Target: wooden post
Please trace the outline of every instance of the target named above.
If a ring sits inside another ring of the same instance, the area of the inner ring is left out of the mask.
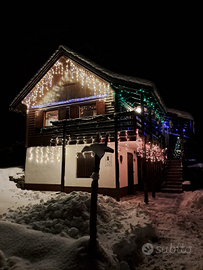
[[[155,186],[156,180],[155,182],[156,167],[156,161],[154,162],[150,162],[151,164],[150,163],[151,167],[150,165],[151,169],[151,174],[150,172],[151,176],[151,178],[152,182],[151,180],[152,186],[152,197],[155,198]]]
[[[119,180],[119,169],[118,154],[118,144],[117,135],[118,131],[117,124],[117,115],[115,115],[115,170],[116,186],[116,200],[119,201],[120,201],[120,196],[119,191],[120,187]]]
[[[90,219],[90,239],[89,246],[91,254],[94,255],[97,251],[96,243],[97,231],[96,222],[97,224],[97,201],[98,183],[99,178],[100,162],[102,157],[99,157],[95,152],[95,160],[93,172],[91,176],[93,180],[91,186],[91,200]],[[109,134],[106,134],[105,145],[106,146],[107,146]],[[97,139],[99,139],[99,133],[97,136]]]
[[[63,125],[63,138],[62,153],[62,160],[61,175],[61,192],[64,192],[64,188],[65,176],[65,164],[66,148],[66,122],[64,122]]]
[[[144,97],[142,93],[141,96],[141,103],[142,119],[142,132],[143,148],[143,167],[142,165],[143,170],[143,174],[144,188],[144,201],[147,205],[148,203],[148,195],[147,178],[147,174],[146,157],[146,138],[144,125],[145,121],[144,116]]]
[[[184,134],[183,130],[184,126],[183,122],[180,120],[180,138],[181,154],[181,159],[183,170],[183,181],[187,180],[184,178],[186,178],[185,171],[185,160],[184,145]]]
[[[93,255],[96,251],[96,244],[97,230],[96,226],[97,216],[97,199],[98,183],[99,175],[100,163],[100,159],[95,153],[95,159],[94,170],[92,176],[93,182],[92,180],[91,189],[91,202],[90,221],[90,241],[89,243],[90,251]]]
[[[151,110],[151,106],[149,109],[149,134],[150,132],[149,136],[150,136],[149,140],[152,144],[152,123]]]

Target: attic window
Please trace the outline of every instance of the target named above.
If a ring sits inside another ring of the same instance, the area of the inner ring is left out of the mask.
[[[53,124],[50,122],[54,121],[58,121],[58,110],[53,110],[55,111],[47,111],[45,115],[45,126],[50,126]]]

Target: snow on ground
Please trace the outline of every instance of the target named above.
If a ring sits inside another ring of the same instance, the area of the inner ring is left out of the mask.
[[[69,194],[59,194],[52,192],[29,191],[16,188],[15,183],[9,181],[8,176],[19,172],[18,168],[0,169],[0,183],[2,188],[0,190],[0,212],[1,216],[0,225],[0,269],[50,269],[107,269],[125,270],[129,269],[129,264],[133,265],[139,262],[142,256],[141,252],[141,248],[143,244],[151,239],[155,238],[155,232],[150,219],[144,209],[138,204],[135,206],[128,202],[118,203],[113,198],[106,196],[98,195],[98,216],[97,220],[98,240],[98,254],[96,259],[91,258],[87,251],[89,235],[90,194],[85,192],[73,192]]]
[[[0,169],[0,269],[41,270],[90,269],[123,270],[134,269],[143,270],[147,269],[158,270],[168,269],[187,270],[203,270],[203,190],[192,191],[179,194],[157,193],[154,200],[149,193],[149,205],[144,204],[142,192],[122,198],[121,202],[117,202],[110,197],[98,195],[98,223],[97,227],[98,233],[98,254],[94,259],[88,252],[89,228],[90,194],[85,192],[73,192],[69,194],[22,190],[17,188],[14,182],[9,181],[9,176],[21,172],[19,168]],[[143,244],[148,245],[143,249]]]
[[[17,167],[13,167],[15,168],[0,169],[0,217],[7,212],[8,209],[15,209],[20,206],[26,205],[34,203],[40,203],[40,200],[46,200],[51,197],[50,196],[50,192],[42,192],[18,189],[13,181],[9,181],[9,176],[14,176],[16,179],[21,173],[22,175],[22,169]]]
[[[203,190],[197,190],[195,191],[185,192],[180,194],[170,193],[157,193],[154,200],[149,193],[149,204],[144,206],[144,208],[148,213],[154,224],[156,229],[157,238],[157,242],[151,243],[153,247],[152,252],[144,257],[142,264],[135,269],[141,270],[149,269],[158,270],[166,269],[189,270],[203,270],[203,194]],[[143,194],[138,194],[135,196],[131,196],[122,199],[131,203],[132,204],[140,202],[143,206]]]

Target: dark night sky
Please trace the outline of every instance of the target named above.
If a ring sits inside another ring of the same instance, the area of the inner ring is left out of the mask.
[[[54,52],[60,44],[64,44],[105,67],[113,71],[154,81],[165,103],[169,107],[187,111],[191,113],[195,119],[197,138],[200,142],[203,135],[201,124],[202,110],[202,86],[201,82],[203,57],[202,50],[202,22],[199,12],[201,7],[193,6],[166,6],[138,8],[127,6],[121,6],[119,10],[109,10],[109,6],[102,9],[97,5],[88,11],[88,7],[57,6],[57,1],[49,12],[50,5],[39,7],[30,5],[21,7],[17,4],[6,4],[4,18],[1,22],[1,61],[2,65],[1,80],[1,118],[2,122],[0,147],[4,144],[8,145],[17,140],[24,139],[24,117],[8,111],[9,104]]]

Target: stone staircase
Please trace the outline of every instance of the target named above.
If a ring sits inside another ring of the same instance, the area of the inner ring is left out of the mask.
[[[166,167],[165,181],[163,186],[162,187],[161,191],[165,192],[169,192],[180,193],[184,190],[182,190],[183,172],[182,164],[181,160],[176,160],[170,159],[172,160],[167,160]]]

